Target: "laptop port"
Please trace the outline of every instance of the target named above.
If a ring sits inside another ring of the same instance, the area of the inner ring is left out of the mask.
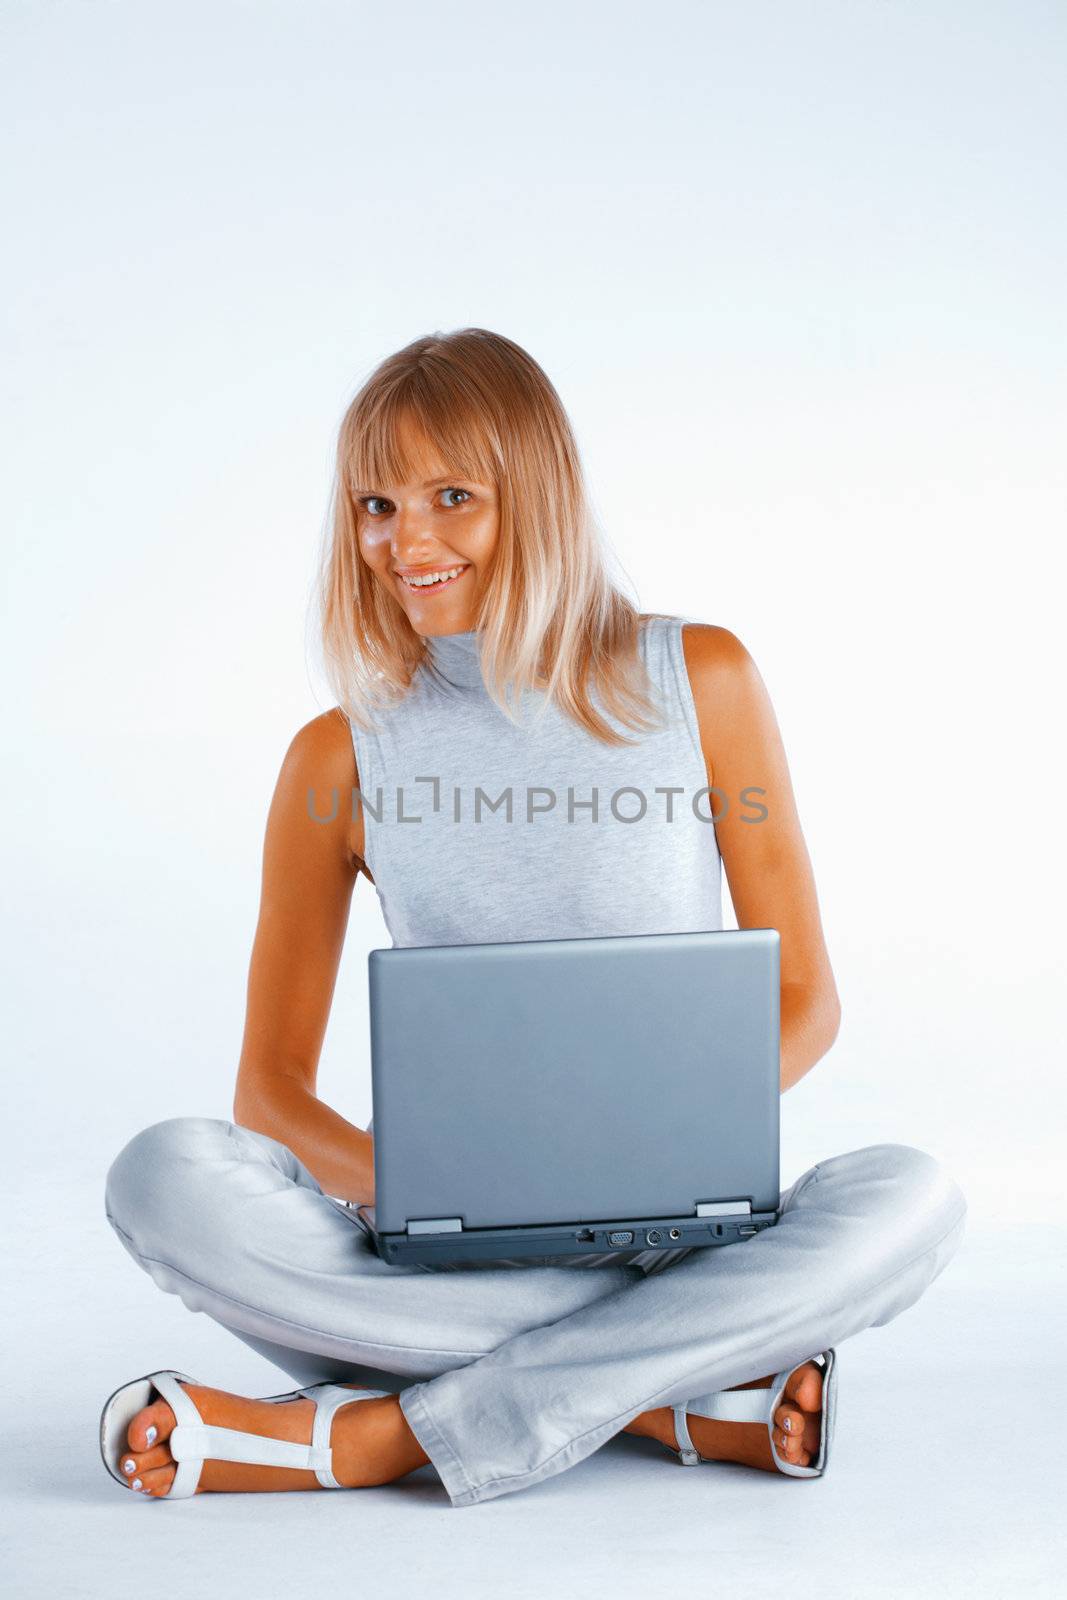
[[[614,1246],[619,1246],[633,1244],[634,1236],[632,1229],[626,1231],[618,1231],[609,1233],[608,1238],[609,1245]]]
[[[591,1243],[595,1242],[595,1231],[591,1229],[587,1228],[577,1232],[575,1236],[577,1242],[587,1242]]]
[[[669,1235],[672,1240],[678,1240],[681,1236],[681,1230],[677,1228],[670,1228]]]
[[[654,1246],[660,1244],[662,1239],[662,1233],[658,1230],[653,1229],[646,1232],[646,1241],[650,1246]]]

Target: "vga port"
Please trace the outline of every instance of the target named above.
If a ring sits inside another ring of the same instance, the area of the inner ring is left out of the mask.
[[[622,1246],[632,1244],[634,1239],[634,1234],[632,1230],[624,1230],[609,1233],[608,1238],[609,1245],[614,1246]]]

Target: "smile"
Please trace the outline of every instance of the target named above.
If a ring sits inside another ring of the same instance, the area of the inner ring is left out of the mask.
[[[437,590],[449,586],[460,579],[469,567],[469,563],[440,569],[410,578],[400,575],[400,581],[409,589],[424,592],[428,590]]]

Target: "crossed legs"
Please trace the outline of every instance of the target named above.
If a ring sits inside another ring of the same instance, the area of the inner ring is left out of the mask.
[[[564,1267],[495,1268],[453,1273],[382,1263],[351,1213],[327,1196],[298,1158],[281,1143],[219,1119],[177,1117],[142,1130],[119,1154],[107,1175],[106,1214],[124,1246],[161,1287],[263,1351],[305,1385],[323,1378],[397,1391],[397,1396],[346,1408],[334,1422],[364,1414],[363,1428],[377,1427],[383,1459],[434,1464],[453,1505],[468,1505],[530,1485],[578,1463],[620,1430],[647,1433],[646,1418],[696,1395],[764,1380],[867,1327],[886,1323],[914,1302],[947,1264],[962,1236],[966,1207],[960,1189],[938,1160],[907,1145],[881,1144],[829,1158],[801,1175],[783,1195],[778,1225],[742,1245],[698,1250],[651,1277],[625,1264],[578,1272]],[[370,1469],[351,1423],[355,1476]]]

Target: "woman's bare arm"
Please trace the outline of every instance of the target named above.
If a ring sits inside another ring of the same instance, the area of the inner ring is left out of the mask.
[[[361,1203],[373,1201],[373,1139],[318,1099],[315,1092],[319,1058],[329,1016],[355,882],[361,868],[362,814],[356,832],[351,821],[351,794],[358,781],[349,725],[337,707],[310,722],[296,734],[285,756],[270,808],[265,836],[260,910],[249,970],[245,1029],[233,1109],[235,1122],[285,1143],[311,1170],[327,1194]],[[313,792],[315,815],[329,817],[336,790],[337,814],[331,822],[316,822],[309,813],[308,792]]]
[[[781,1091],[794,1085],[828,1051],[837,1035],[842,1011],[824,939],[812,867],[800,825],[784,748],[770,699],[758,669],[742,642],[726,628],[688,623],[683,629],[683,647],[697,711],[709,785],[714,785],[715,830],[739,927],[776,927],[781,940]],[[764,791],[745,804],[741,794],[747,787]],[[751,820],[758,805],[768,808],[765,821]]]

